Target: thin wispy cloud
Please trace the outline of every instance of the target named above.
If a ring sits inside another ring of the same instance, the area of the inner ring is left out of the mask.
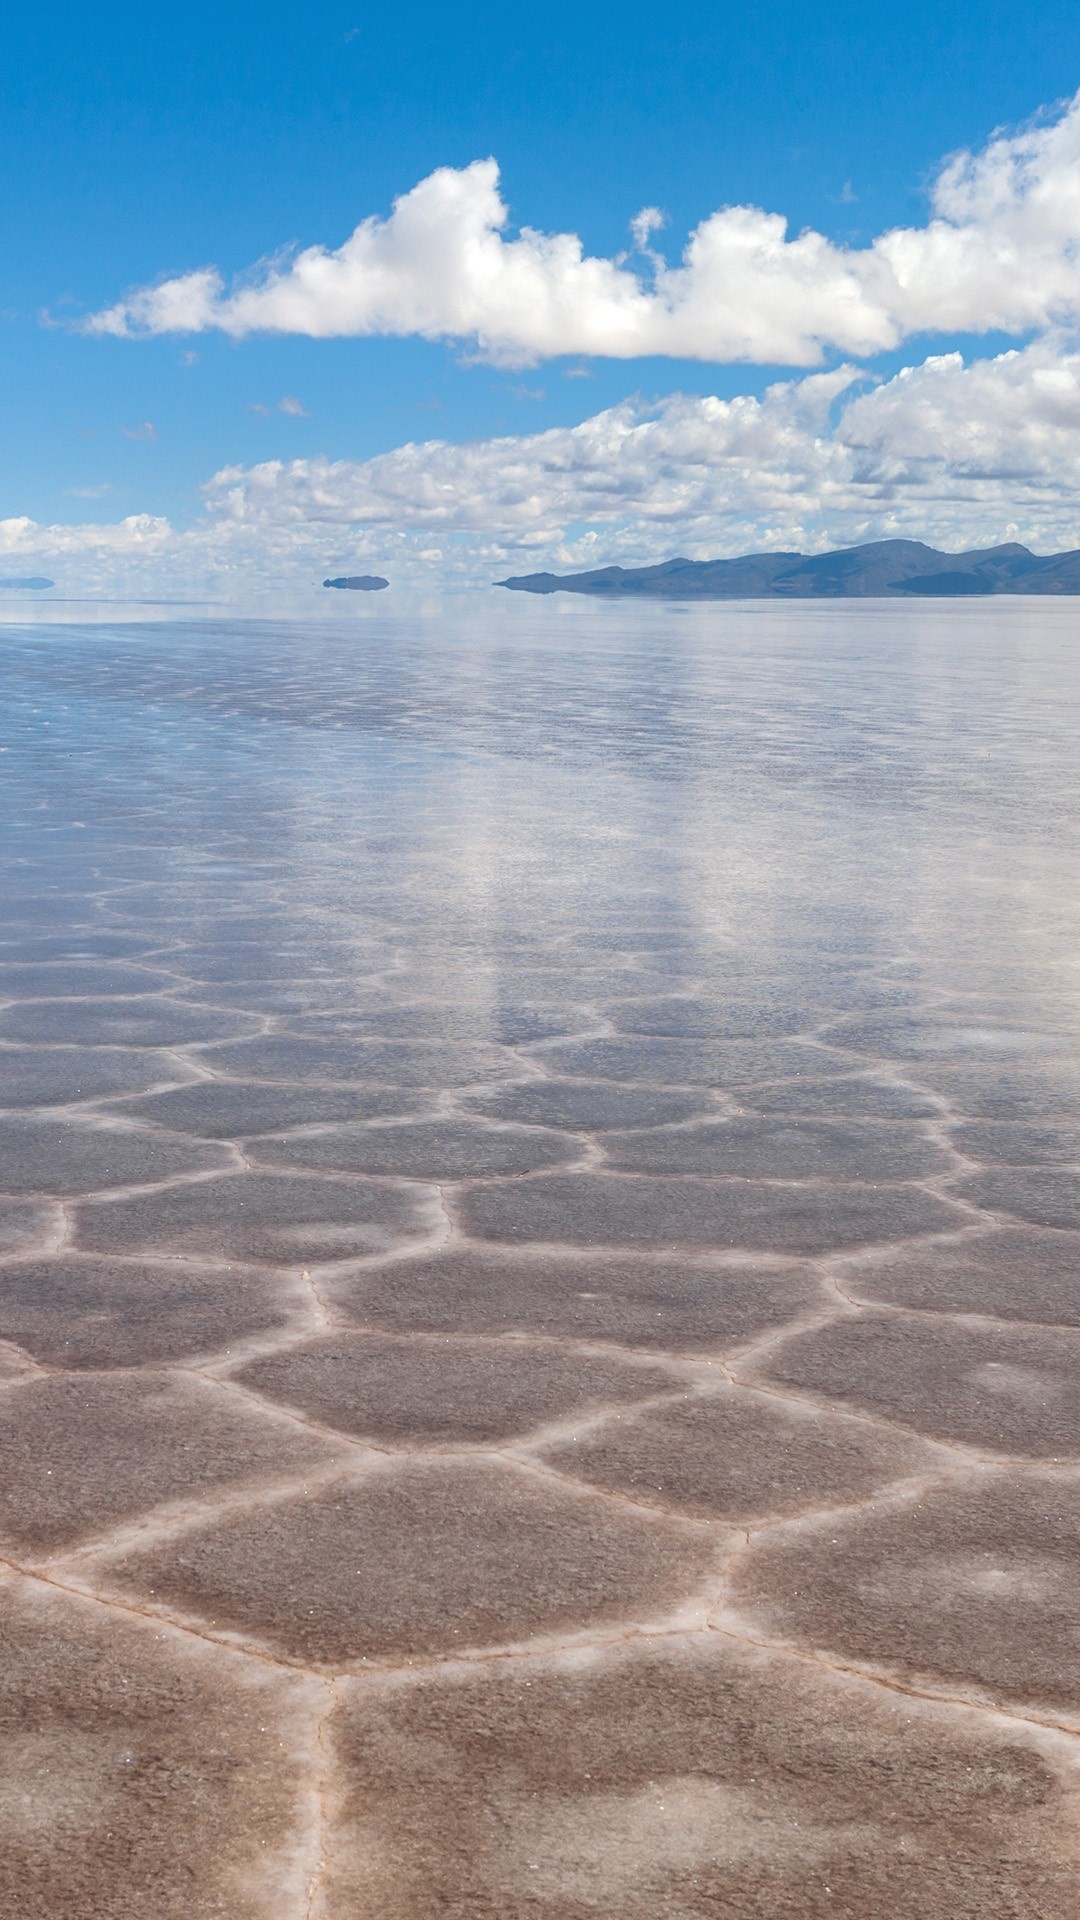
[[[135,428],[121,427],[120,431],[127,440],[139,442],[157,441],[158,436],[154,423],[148,420]]]
[[[589,256],[575,233],[512,232],[495,160],[437,170],[396,201],[389,217],[368,216],[339,249],[312,246],[256,271],[230,290],[217,267],[206,267],[138,290],[82,323],[89,332],[122,336],[219,330],[236,338],[259,332],[313,336],[410,335],[461,342],[487,361],[520,367],[562,354],[627,359],[644,355],[813,367],[834,351],[859,358],[890,350],[917,333],[1002,331],[1016,335],[1080,320],[1080,100],[1079,96],[1053,118],[991,139],[979,152],[961,152],[944,163],[931,190],[928,222],[883,233],[863,248],[838,245],[813,229],[791,235],[783,215],[751,206],[726,206],[700,222],[673,266],[654,249],[662,214],[646,207],[631,223],[635,252],[608,258]]]
[[[274,410],[288,416],[300,418],[310,418],[310,414],[301,401],[293,396],[285,396],[277,404],[275,409],[263,402],[250,403],[248,410],[268,418]]]

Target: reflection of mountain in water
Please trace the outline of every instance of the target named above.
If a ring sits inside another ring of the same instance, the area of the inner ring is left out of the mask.
[[[52,588],[55,584],[51,579],[37,576],[29,577],[0,577],[0,589],[45,589]]]
[[[699,562],[678,558],[653,566],[630,569],[614,566],[563,576],[543,572],[496,583],[513,590],[541,593],[567,591],[602,596],[626,595],[668,599],[824,598],[857,597],[1080,594],[1080,550],[1042,557],[1015,543],[959,554],[944,553],[917,541],[892,540],[811,556],[794,553],[768,553]]]
[[[323,584],[324,588],[340,589],[354,591],[377,591],[389,587],[389,581],[381,576],[344,576],[324,580]]]

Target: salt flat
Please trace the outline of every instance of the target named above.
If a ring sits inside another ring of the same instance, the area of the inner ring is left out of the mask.
[[[431,1920],[817,1920],[1058,1920],[1073,1908],[1080,1855],[1080,887],[1080,669],[1068,604],[650,607],[505,601],[357,621],[5,627],[0,655],[0,1449],[0,1905],[28,1920]]]

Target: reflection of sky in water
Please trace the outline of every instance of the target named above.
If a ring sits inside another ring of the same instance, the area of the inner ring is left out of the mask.
[[[370,616],[354,626],[241,622],[7,629],[3,640],[4,850],[11,887],[64,888],[133,888],[125,906],[184,917],[186,934],[244,907],[333,922],[346,911],[356,931],[403,927],[463,973],[524,956],[555,941],[635,947],[635,931],[665,929],[681,955],[663,968],[797,979],[839,962],[915,961],[935,986],[1016,993],[1045,986],[1076,950],[1075,872],[1078,704],[1071,602],[953,606],[628,608],[493,602],[443,619]]]

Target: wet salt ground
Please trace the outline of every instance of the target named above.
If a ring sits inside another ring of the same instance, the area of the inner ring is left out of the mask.
[[[1080,908],[1077,881],[1080,691],[1069,607],[485,608],[482,632],[455,616],[298,626],[5,629],[0,657],[0,1449],[0,1906],[19,1915],[262,1920],[817,1919],[1056,1920],[1076,1907],[1080,1854]]]

